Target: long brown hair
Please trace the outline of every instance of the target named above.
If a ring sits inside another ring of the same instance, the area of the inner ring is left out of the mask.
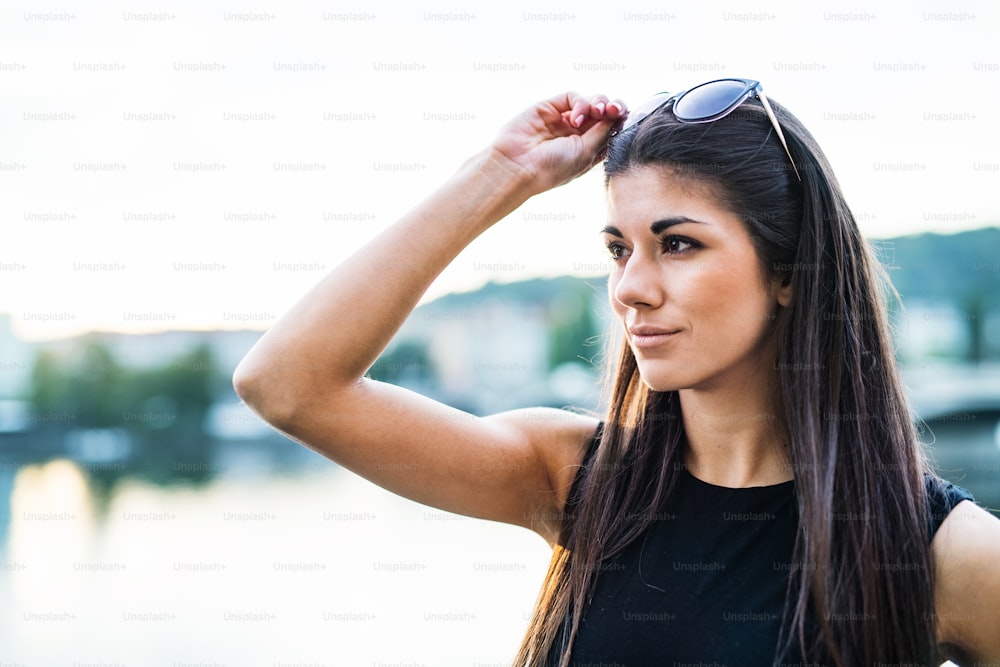
[[[794,474],[799,518],[790,579],[783,628],[774,664],[795,645],[807,662],[846,666],[880,663],[931,664],[934,657],[933,586],[924,480],[928,467],[909,415],[894,360],[884,300],[888,281],[860,234],[824,154],[801,123],[779,105],[773,104],[801,177],[800,183],[762,108],[750,100],[729,116],[708,124],[683,124],[664,111],[610,141],[605,169],[609,180],[636,167],[663,167],[673,176],[710,189],[722,206],[742,218],[766,274],[790,282],[793,301],[776,316],[775,419],[783,429]],[[677,392],[653,392],[643,383],[630,348],[623,342],[613,370],[608,411],[593,460],[581,470],[545,580],[515,665],[566,665],[600,566],[642,535],[670,499],[681,467],[685,436]]]

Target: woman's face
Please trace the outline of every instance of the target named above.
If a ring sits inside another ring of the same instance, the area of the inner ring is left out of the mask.
[[[608,186],[608,221],[602,235],[611,252],[613,267],[608,281],[611,306],[623,323],[643,381],[653,390],[711,389],[748,381],[753,373],[773,375],[774,356],[768,332],[779,304],[788,305],[789,291],[765,277],[747,231],[738,216],[718,206],[704,187],[683,186],[666,171],[653,167],[641,167],[613,177]]]

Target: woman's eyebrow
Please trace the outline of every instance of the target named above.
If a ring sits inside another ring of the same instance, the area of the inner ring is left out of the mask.
[[[684,223],[708,224],[702,221],[692,219],[685,216],[678,216],[654,221],[650,226],[650,230],[654,235],[658,235],[672,226]],[[603,228],[601,233],[615,236],[619,238],[624,238],[623,234],[616,226],[608,225]]]
[[[692,219],[685,216],[678,216],[659,220],[651,224],[650,229],[654,235],[658,235],[665,230],[675,225],[686,223],[707,224],[702,221]]]

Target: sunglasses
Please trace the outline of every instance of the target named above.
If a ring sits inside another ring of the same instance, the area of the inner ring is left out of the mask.
[[[790,161],[797,178],[801,183],[801,177],[792,157],[780,126],[759,81],[749,79],[727,78],[710,81],[673,95],[666,92],[658,94],[629,114],[619,128],[612,130],[610,137],[613,137],[639,125],[649,117],[671,105],[675,117],[680,121],[686,123],[707,123],[723,118],[735,110],[746,100],[752,96],[760,101]]]

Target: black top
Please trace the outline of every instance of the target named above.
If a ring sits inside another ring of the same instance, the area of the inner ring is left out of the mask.
[[[591,603],[585,611],[572,652],[571,666],[602,665],[625,667],[676,665],[771,665],[776,655],[789,575],[795,568],[791,561],[798,520],[794,481],[764,487],[734,488],[716,486],[697,479],[685,470],[679,475],[679,485],[671,503],[644,534],[616,557],[601,563]],[[973,498],[967,490],[928,476],[929,518],[932,536],[950,510],[962,500]],[[792,651],[782,659],[783,664],[802,664],[802,659]],[[592,445],[585,459],[585,466],[596,447]]]

